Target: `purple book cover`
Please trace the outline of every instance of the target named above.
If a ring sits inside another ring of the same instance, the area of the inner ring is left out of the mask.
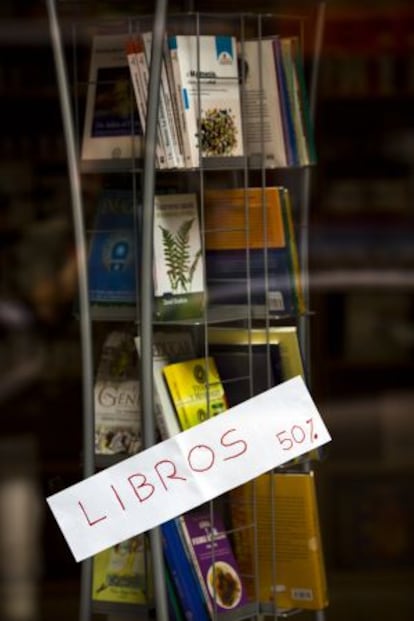
[[[215,511],[213,517],[208,507],[187,513],[183,517],[185,535],[191,542],[191,546],[197,563],[208,592],[212,609],[217,607],[218,613],[234,609],[247,603],[247,597],[244,590],[236,560],[221,517]]]

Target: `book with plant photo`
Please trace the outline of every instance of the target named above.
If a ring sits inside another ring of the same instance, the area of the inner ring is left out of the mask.
[[[199,35],[180,35],[169,38],[169,46],[176,83],[180,85],[179,97],[184,100],[185,120],[188,132],[193,166],[198,167],[200,156],[207,157],[239,156],[243,155],[243,145],[237,51],[235,37],[229,36]]]
[[[192,193],[176,194],[156,195],[154,203],[154,310],[155,318],[159,320],[193,319],[202,317],[205,301],[205,291],[201,239],[198,208],[196,195]]]

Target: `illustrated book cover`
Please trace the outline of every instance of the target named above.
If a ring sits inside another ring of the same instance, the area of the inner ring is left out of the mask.
[[[299,608],[317,610],[325,608],[328,604],[327,585],[324,559],[322,547],[314,475],[310,473],[271,473],[263,475],[231,491],[231,512],[234,531],[234,548],[239,567],[245,578],[246,590],[251,598],[258,594],[262,606],[275,605],[282,609]],[[255,536],[255,527],[260,536]]]
[[[145,535],[138,535],[124,541],[97,554],[93,558],[92,599],[94,603],[99,602],[105,602],[115,604],[149,605],[151,593],[148,592],[149,578],[148,574]]]
[[[192,193],[156,195],[154,202],[154,313],[156,319],[162,320],[201,318],[205,304],[205,290],[199,214],[196,195]]]
[[[113,35],[101,34],[93,38],[86,98],[86,106],[81,151],[81,160],[126,159],[134,157],[142,157],[143,151],[143,134],[138,115],[131,116],[131,103],[133,95],[125,50],[127,41],[127,35]]]
[[[247,597],[238,565],[234,555],[229,537],[226,531],[221,513],[216,509],[212,513],[207,505],[195,509],[179,517],[184,538],[201,584],[208,608],[212,617],[215,612],[220,613],[236,609],[248,603]]]
[[[138,235],[135,231],[134,220],[134,206],[132,192],[126,190],[104,189],[99,198],[96,215],[92,229],[89,233],[88,278],[89,300],[91,304],[115,305],[120,304],[135,305],[137,290],[137,253]]]
[[[199,35],[178,35],[169,38],[169,46],[175,79],[179,89],[179,97],[183,100],[184,116],[190,143],[192,166],[197,167],[200,163],[200,157],[208,157],[239,156],[243,155],[243,142],[238,63],[236,39],[230,36]]]
[[[141,431],[139,377],[138,359],[133,338],[129,333],[118,330],[113,330],[107,336],[103,345],[94,386],[95,444],[95,454],[120,454],[131,455],[136,453],[142,448]]]
[[[223,385],[213,358],[202,357],[166,365],[163,370],[164,375],[182,430],[187,429],[225,411],[228,407]]]

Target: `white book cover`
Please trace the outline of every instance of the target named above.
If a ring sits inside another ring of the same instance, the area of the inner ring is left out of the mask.
[[[139,116],[144,136],[146,129],[147,104],[148,92],[148,85],[149,73],[145,54],[142,43],[139,39],[135,39],[128,44],[128,49],[127,58]],[[162,169],[167,167],[166,159],[164,149],[162,143],[159,127],[157,127],[157,141],[155,151],[156,167]]]
[[[235,37],[207,35],[179,35],[169,38],[169,44],[172,61],[177,67],[179,84],[185,112],[185,118],[190,142],[192,165],[198,167],[200,151],[203,157],[243,156],[243,143],[237,50]]]
[[[142,448],[141,441],[141,418],[139,384],[139,374],[136,351],[133,338],[130,334],[115,330],[107,335],[103,346],[94,387],[95,443],[95,454],[134,454]]]
[[[154,278],[155,318],[168,320],[190,318],[199,318],[202,314],[204,308],[205,288],[199,216],[196,194],[192,193],[156,195],[154,201],[154,261],[153,270]]]
[[[282,120],[280,100],[273,44],[272,39],[262,39],[260,40],[249,40],[239,45],[240,55],[243,60],[242,78],[245,97],[245,140],[247,155],[252,156],[264,157],[266,166],[273,167],[287,167],[287,159]]]
[[[160,435],[163,440],[174,436],[182,431],[163,374],[163,368],[170,363],[194,358],[196,355],[195,345],[190,333],[185,331],[174,331],[170,332],[155,331],[153,335],[153,368],[154,390],[154,408],[155,419]],[[135,341],[139,356],[141,352],[141,338],[136,336]]]
[[[126,50],[128,35],[98,35],[93,38],[88,84],[87,88],[85,118],[81,152],[81,160],[119,159],[135,157],[142,157],[143,149],[143,133],[138,114],[134,116],[134,126],[131,117],[131,99],[130,80]]]
[[[169,168],[183,168],[183,163],[182,156],[180,152],[173,111],[169,88],[165,62],[163,57],[162,59],[161,66],[158,122],[160,126],[167,157],[167,163]],[[145,32],[140,35],[145,47],[145,51],[148,65],[150,66],[151,62],[152,32]]]

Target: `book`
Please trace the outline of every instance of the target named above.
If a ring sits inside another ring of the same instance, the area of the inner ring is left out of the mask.
[[[200,583],[195,573],[194,566],[188,555],[182,538],[180,532],[179,524],[177,519],[172,519],[160,525],[161,532],[163,552],[165,560],[187,621],[210,621],[210,617],[202,593]]]
[[[300,162],[294,124],[293,113],[290,102],[287,76],[285,70],[283,63],[280,37],[276,35],[273,39],[273,46],[275,59],[276,71],[278,82],[283,130],[287,157],[287,162],[289,166],[298,166]]]
[[[126,51],[131,80],[133,87],[137,109],[143,134],[145,137],[146,126],[149,70],[143,42],[141,37],[137,36],[128,40]],[[166,156],[159,125],[157,125],[155,151],[155,163],[156,167],[162,169],[167,168]]]
[[[227,402],[223,386],[214,361],[213,357],[203,358],[202,357],[166,365],[163,369],[163,372],[182,430],[186,430],[199,423],[226,410]]]
[[[132,192],[118,189],[104,189],[99,196],[96,215],[92,229],[89,234],[88,273],[89,303],[110,305],[119,304],[136,305],[137,281],[136,256],[137,236],[134,223],[134,202]]]
[[[183,160],[179,145],[172,103],[165,62],[163,54],[161,62],[160,78],[159,107],[158,122],[165,151],[168,168],[183,168]],[[152,31],[142,32],[141,36],[144,46],[147,63],[150,69],[151,63]]]
[[[296,241],[296,233],[293,220],[291,196],[288,188],[280,187],[280,195],[282,207],[282,215],[285,235],[289,249],[288,257],[289,261],[289,267],[294,283],[293,291],[295,298],[295,305],[299,314],[305,313],[306,309],[305,295],[302,280],[302,276],[299,258],[298,245]]]
[[[128,539],[97,554],[93,557],[92,564],[93,575],[92,580],[92,602],[105,602],[113,604],[132,604],[145,606],[149,604],[150,594],[148,587],[148,581],[147,554],[145,536],[141,534]]]
[[[199,214],[196,195],[192,193],[176,194],[156,195],[154,202],[154,317],[159,320],[192,319],[201,317],[205,306],[205,290]]]
[[[258,188],[210,189],[205,191],[205,216],[206,278],[209,303],[227,306],[248,305],[266,308],[269,313],[276,315],[293,315],[298,312],[296,287],[297,283],[291,269],[291,254],[296,240],[289,239],[285,230],[282,212],[283,208],[282,189],[277,187]]]
[[[178,420],[177,414],[164,379],[163,368],[168,364],[188,359],[194,358],[196,354],[194,341],[188,330],[176,330],[162,331],[158,330],[153,333],[153,367],[154,389],[154,402],[156,423],[162,439],[167,439],[177,434],[182,430]],[[135,337],[136,348],[140,354],[141,342],[140,337]]]
[[[256,40],[247,40],[239,45],[239,51],[244,68],[241,76],[242,82],[242,90],[244,94],[245,138],[247,155],[258,158],[260,162],[264,160],[266,167],[284,167],[288,164],[282,120],[279,87],[272,38]]]
[[[277,344],[279,347],[281,374],[281,380],[285,381],[299,375],[305,377],[302,355],[300,349],[296,326],[272,326],[268,328],[254,328],[249,330],[244,328],[228,328],[214,327],[210,326],[207,333],[209,345],[219,347],[225,345],[234,345],[239,346],[243,345],[247,348],[256,344],[267,345]]]
[[[235,37],[222,35],[178,35],[169,37],[169,47],[176,81],[180,89],[179,97],[183,99],[184,117],[189,139],[191,154],[191,166],[196,167],[200,165],[200,157],[243,156],[243,142],[237,50]]]
[[[214,358],[225,392],[229,407],[232,407],[282,382],[282,375],[280,351],[279,344],[275,343],[264,344],[242,344],[220,343],[210,344],[208,351]]]
[[[301,113],[310,164],[316,164],[317,160],[316,148],[314,132],[310,111],[310,105],[305,77],[305,72],[303,60],[303,54],[299,37],[291,37],[291,49],[292,57],[295,68],[296,80],[296,86],[298,94],[299,105]]]
[[[131,96],[129,71],[125,50],[127,35],[101,35],[93,36],[89,74],[86,97],[86,105],[81,150],[81,160],[124,159],[143,156],[143,132],[138,115],[131,115]]]
[[[133,338],[129,333],[118,330],[112,330],[105,338],[100,358],[94,385],[95,446],[95,454],[120,454],[131,455],[136,453],[142,448],[140,412],[139,379],[138,361]]]
[[[328,605],[327,585],[314,478],[313,472],[301,473],[268,473],[230,491],[231,503],[230,508],[232,520],[235,553],[249,597],[258,597],[264,612],[271,610],[275,606],[283,610],[297,608],[320,610]]]
[[[239,608],[247,603],[247,597],[236,559],[233,552],[229,537],[226,531],[221,513],[216,506],[213,512],[209,506],[201,506],[179,517],[181,530],[203,591],[204,597],[211,616]]]

